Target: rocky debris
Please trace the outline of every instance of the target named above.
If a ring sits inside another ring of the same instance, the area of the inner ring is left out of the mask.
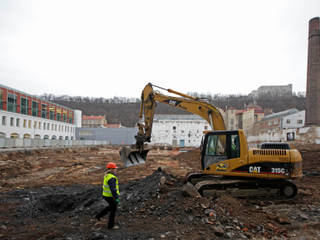
[[[200,193],[197,190],[190,182],[186,182],[188,183],[184,184],[182,190],[185,195],[193,197],[201,197]]]
[[[19,216],[30,217],[37,217],[41,215],[50,215],[59,214],[67,212],[74,212],[82,214],[86,214],[101,210],[106,202],[102,200],[101,186],[85,185],[73,185],[71,186],[62,186],[46,187],[24,190],[26,189],[17,190],[10,193],[13,195],[23,196],[23,204],[18,208]],[[121,204],[119,208],[120,212],[133,212],[138,210],[143,207],[146,201],[158,198],[161,191],[164,191],[164,182],[171,184],[176,181],[173,177],[164,172],[159,169],[152,174],[139,180],[132,181],[127,184],[120,185],[120,198]]]

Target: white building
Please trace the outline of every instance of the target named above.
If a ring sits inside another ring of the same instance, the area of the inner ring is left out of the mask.
[[[155,145],[168,145],[176,147],[199,147],[201,143],[203,132],[207,130],[212,130],[208,122],[200,117],[196,115],[174,115],[160,114],[156,114],[154,117],[152,133],[151,139],[151,143]]]
[[[39,98],[5,86],[0,84],[0,138],[18,138],[23,139],[27,138],[36,139],[50,139],[71,140],[75,139],[75,128],[81,126],[81,111],[68,108],[51,102],[45,101]]]
[[[305,110],[303,110],[283,117],[281,120],[281,129],[295,129],[304,127],[305,121]]]

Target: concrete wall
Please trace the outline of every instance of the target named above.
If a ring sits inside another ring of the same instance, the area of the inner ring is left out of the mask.
[[[237,110],[231,109],[230,109],[226,111],[224,117],[226,124],[226,129],[230,130],[234,130],[238,128],[237,124],[236,111]]]
[[[256,146],[262,143],[263,142],[286,142],[294,144],[320,144],[320,127],[310,126],[312,127],[305,127],[297,129],[283,129],[279,131],[271,131],[268,133],[262,133],[258,135],[253,135],[247,136],[248,144],[251,146]]]
[[[63,147],[82,146],[86,146],[103,145],[107,145],[108,143],[107,141],[103,141],[83,140],[62,140],[40,139],[16,139],[4,138],[0,138],[0,149],[13,148],[33,148],[54,147]]]
[[[135,143],[135,137],[134,137],[137,133],[138,129],[136,128],[76,128],[76,139],[83,140],[91,140],[106,141],[110,144],[120,145],[121,144],[129,145]]]
[[[246,134],[247,132],[254,124],[254,109],[248,109],[248,110],[242,113],[242,128],[245,132]]]

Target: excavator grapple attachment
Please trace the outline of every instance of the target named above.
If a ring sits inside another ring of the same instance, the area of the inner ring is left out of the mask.
[[[123,147],[120,151],[119,153],[120,153],[121,160],[126,168],[127,167],[143,164],[146,162],[147,155],[150,149],[146,150],[138,151],[140,150],[135,150],[131,148],[127,147]]]

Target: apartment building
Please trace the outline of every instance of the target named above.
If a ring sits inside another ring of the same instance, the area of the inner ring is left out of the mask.
[[[67,107],[47,101],[15,89],[0,84],[0,138],[21,138],[44,139],[53,139],[70,140],[75,139],[75,127],[81,127],[81,111],[71,109]]]

